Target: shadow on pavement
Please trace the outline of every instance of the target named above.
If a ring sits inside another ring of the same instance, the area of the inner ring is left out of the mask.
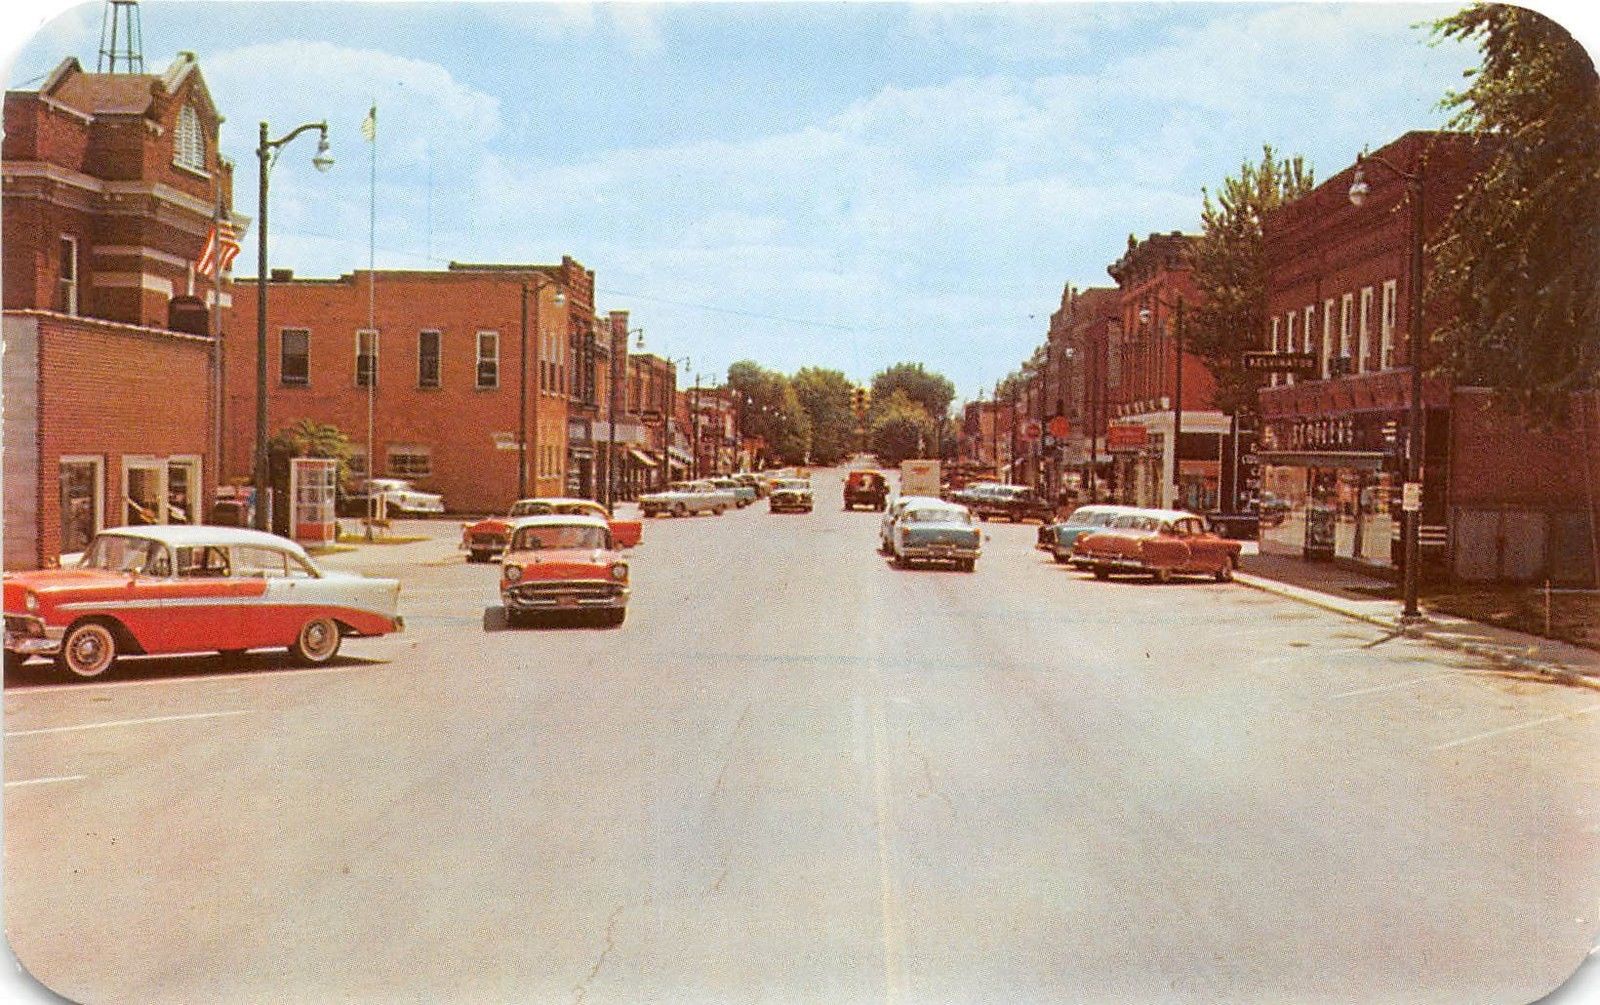
[[[57,667],[52,659],[34,658],[16,670],[5,675],[5,688],[20,688],[77,683],[87,684],[192,679],[240,674],[287,673],[352,669],[385,664],[386,660],[340,655],[322,664],[308,666],[295,662],[284,650],[264,650],[226,657],[218,653],[174,656],[122,656],[110,671],[96,678],[79,678]]]

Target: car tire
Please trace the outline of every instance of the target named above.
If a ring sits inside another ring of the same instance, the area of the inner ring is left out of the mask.
[[[1232,557],[1226,557],[1222,565],[1214,574],[1216,581],[1220,583],[1225,583],[1233,580],[1234,565],[1234,561]]]
[[[294,642],[289,646],[289,652],[295,661],[304,665],[324,665],[338,654],[342,639],[338,626],[330,617],[309,619],[302,627]]]
[[[966,573],[971,573],[975,571],[975,559],[964,559],[959,562],[959,570]]]
[[[1070,560],[1068,556],[1056,553],[1052,554],[1053,559],[1056,564],[1064,565],[1068,564]]]
[[[6,650],[4,656],[4,671],[7,676],[14,674],[21,668],[26,658],[20,653],[9,650]]]
[[[598,624],[604,627],[619,627],[624,624],[626,616],[626,608],[618,608],[599,612]]]
[[[1154,583],[1165,585],[1171,581],[1171,570],[1164,568],[1159,568],[1152,571],[1151,578]]]
[[[59,666],[68,673],[79,678],[90,679],[102,676],[113,668],[118,656],[115,634],[109,625],[99,621],[85,621],[72,626],[63,637],[61,650],[57,658]]]
[[[681,502],[673,505],[671,512],[673,517],[682,517],[687,515],[687,506]]]
[[[1092,572],[1095,579],[1104,581],[1109,579],[1111,574],[1109,568],[1097,565],[1093,567]]]
[[[492,553],[487,551],[476,550],[469,553],[469,561],[477,563],[484,563],[490,560]]]
[[[895,553],[892,558],[892,564],[895,569],[905,569],[909,567],[909,562],[903,557]]]
[[[987,522],[989,519],[989,515],[985,513],[980,512],[978,515],[981,522]]]
[[[720,516],[725,512],[725,507],[721,505],[712,507],[712,511],[713,515]]]

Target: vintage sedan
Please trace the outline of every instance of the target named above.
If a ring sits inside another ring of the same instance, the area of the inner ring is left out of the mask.
[[[784,478],[773,481],[769,496],[769,513],[785,512],[812,512],[814,505],[813,490],[809,479],[795,478]]]
[[[1242,546],[1240,542],[1222,538],[1208,529],[1203,517],[1186,511],[1151,509],[1137,509],[1115,516],[1109,527],[1079,537],[1074,545],[1073,564],[1089,567],[1097,579],[1105,579],[1114,574],[1142,574],[1164,584],[1174,575],[1210,575],[1220,582],[1232,580]]]
[[[880,522],[879,541],[880,554],[889,555],[893,554],[893,533],[895,522],[906,511],[907,507],[919,504],[936,504],[944,501],[933,497],[910,495],[902,495],[896,497],[887,504]]]
[[[989,487],[979,493],[974,493],[965,504],[982,520],[1003,519],[1013,522],[1035,519],[1045,522],[1053,520],[1055,513],[1054,506],[1030,487],[1019,485],[999,485]]]
[[[509,539],[511,524],[520,517],[539,515],[589,515],[607,520],[618,548],[636,547],[642,539],[642,521],[611,518],[603,505],[593,500],[578,498],[550,497],[516,500],[506,518],[492,517],[469,524],[463,524],[463,534],[460,549],[468,551],[468,562],[485,562],[504,551]]]
[[[397,610],[398,581],[320,570],[295,542],[251,529],[197,525],[155,525],[109,529],[98,533],[75,567],[4,574],[5,666],[9,673],[32,655],[54,657],[61,669],[76,677],[93,678],[109,672],[122,655],[215,652],[233,656],[255,648],[286,647],[298,663],[321,664],[335,657],[345,636],[379,636],[403,629]]]
[[[1133,511],[1135,507],[1107,504],[1091,504],[1077,507],[1065,520],[1041,525],[1037,535],[1036,548],[1051,554],[1058,564],[1075,564],[1073,557],[1073,546],[1080,536],[1109,526],[1116,516]]]
[[[715,477],[707,480],[716,488],[727,491],[733,494],[736,508],[743,508],[754,503],[758,497],[755,487],[733,477]]]
[[[972,572],[981,549],[981,532],[966,507],[944,501],[931,499],[915,501],[904,508],[894,522],[892,546],[895,566],[903,569],[917,562],[952,563],[963,571]]]
[[[769,490],[767,479],[755,472],[744,471],[736,473],[732,476],[735,480],[751,488],[755,493],[757,499],[766,497]]]
[[[376,495],[382,498],[385,517],[392,518],[413,515],[438,515],[445,511],[442,495],[417,490],[409,480],[391,478],[374,478],[360,484],[356,492],[344,498],[340,504],[341,512],[347,516],[367,516],[370,497]]]
[[[620,625],[624,622],[630,590],[628,564],[618,550],[606,520],[594,516],[545,515],[521,518],[512,524],[510,543],[503,558],[500,592],[508,623],[519,626],[534,614],[594,612],[605,625]]]
[[[705,481],[673,482],[666,491],[642,495],[638,500],[642,514],[646,517],[659,515],[682,516],[707,512],[719,515],[737,504],[731,491],[719,489]]]

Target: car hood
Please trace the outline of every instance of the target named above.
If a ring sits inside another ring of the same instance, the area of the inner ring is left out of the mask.
[[[4,602],[6,610],[21,610],[23,593],[30,591],[40,594],[125,587],[129,578],[126,574],[97,569],[75,569],[52,569],[9,572],[4,575]]]
[[[502,561],[502,565],[518,565],[524,568],[522,579],[537,578],[557,578],[574,574],[597,574],[609,576],[609,567],[622,559],[618,553],[602,549],[548,549],[507,552]]]
[[[466,530],[470,533],[486,533],[504,534],[509,531],[510,523],[506,518],[491,517],[472,523],[464,525]]]

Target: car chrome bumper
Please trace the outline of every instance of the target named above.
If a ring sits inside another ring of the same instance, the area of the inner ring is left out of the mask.
[[[904,547],[900,550],[901,557],[908,560],[944,561],[975,560],[980,556],[980,548],[940,547],[934,546]]]
[[[545,611],[611,609],[625,608],[631,591],[626,587],[614,594],[601,596],[578,593],[550,593],[531,595],[502,594],[503,605],[507,610],[526,611]]]
[[[1120,556],[1095,556],[1075,555],[1072,561],[1076,564],[1080,564],[1090,567],[1106,568],[1114,571],[1148,573],[1153,572],[1157,568],[1139,559]]]
[[[4,647],[6,651],[18,653],[25,656],[40,655],[48,656],[59,653],[66,628],[45,626],[41,619],[31,615],[9,615],[5,616]]]

